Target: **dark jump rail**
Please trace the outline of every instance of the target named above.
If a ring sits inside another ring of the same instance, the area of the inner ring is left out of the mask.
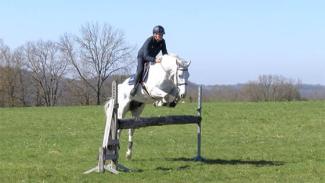
[[[141,118],[137,119],[139,120],[129,119],[118,119],[119,129],[130,129],[130,128],[134,129],[146,127],[151,126],[173,125],[190,124],[197,124],[199,120],[200,121],[201,121],[201,117],[200,116],[182,115],[175,116],[177,115],[173,116],[165,116],[159,117]]]

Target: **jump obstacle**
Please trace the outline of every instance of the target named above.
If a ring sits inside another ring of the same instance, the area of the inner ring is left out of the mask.
[[[201,156],[201,127],[202,97],[202,86],[199,86],[198,91],[198,103],[196,115],[179,115],[160,117],[141,118],[136,120],[134,119],[117,119],[118,103],[118,92],[117,85],[115,81],[113,81],[112,86],[112,97],[110,101],[108,110],[106,118],[106,123],[104,133],[102,146],[100,148],[99,146],[98,164],[97,166],[83,173],[86,174],[93,172],[101,172],[108,171],[114,174],[118,174],[119,170],[126,172],[130,171],[128,168],[118,163],[119,153],[119,137],[117,131],[120,129],[133,129],[145,127],[150,126],[173,125],[182,124],[197,124],[197,155],[192,160],[198,161],[202,161],[203,159]]]

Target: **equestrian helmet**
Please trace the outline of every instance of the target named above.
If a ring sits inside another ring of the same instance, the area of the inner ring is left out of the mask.
[[[161,25],[158,25],[154,27],[153,30],[153,34],[155,34],[156,32],[156,34],[160,33],[161,34],[165,34],[165,30],[164,29]]]

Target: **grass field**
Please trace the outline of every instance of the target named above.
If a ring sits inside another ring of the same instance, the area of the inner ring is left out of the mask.
[[[95,173],[84,176],[84,171],[96,165],[98,148],[101,144],[104,126],[104,115],[102,107],[93,106],[89,107],[18,108],[10,108],[0,109],[0,182],[133,182],[167,182],[171,183],[180,182],[186,183],[191,182],[325,182],[325,102],[321,101],[311,102],[251,103],[203,103],[202,140],[202,155],[206,158],[206,162],[194,162],[190,159],[196,155],[196,125],[179,125],[173,126],[151,127],[136,130],[134,138],[134,153],[132,161],[127,161],[124,156],[126,147],[126,131],[122,132],[120,162],[135,171],[132,173],[122,173],[116,176],[108,173],[102,174]],[[174,114],[189,114],[194,113],[196,105],[192,104],[181,104],[174,109],[146,107],[144,116],[152,116]]]

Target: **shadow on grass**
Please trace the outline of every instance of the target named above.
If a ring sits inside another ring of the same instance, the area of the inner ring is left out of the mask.
[[[158,167],[154,170],[161,171],[175,171],[176,170],[177,171],[189,169],[191,167],[188,165],[184,165],[186,166],[182,166],[174,168],[159,167]]]
[[[279,161],[256,160],[232,160],[212,159],[202,159],[202,161],[198,161],[193,158],[190,158],[181,157],[177,158],[158,158],[138,159],[132,161],[151,161],[151,162],[159,160],[159,161],[163,160],[170,161],[174,161],[193,162],[197,162],[210,165],[252,165],[257,167],[274,166],[281,166],[285,164],[285,162]],[[162,167],[160,166],[154,169],[156,171],[180,171],[189,169],[192,166],[188,165],[184,165],[186,166],[174,167]],[[132,169],[131,172],[137,173],[141,173],[145,170],[139,169]]]
[[[204,159],[201,161],[197,161],[192,158],[187,158],[182,157],[178,158],[169,158],[166,160],[171,161],[181,161],[190,162],[188,161],[196,162],[200,162],[206,164],[210,164],[229,165],[253,165],[258,167],[267,166],[281,166],[285,164],[285,162],[280,161],[276,161],[258,160],[231,160],[213,159]]]

